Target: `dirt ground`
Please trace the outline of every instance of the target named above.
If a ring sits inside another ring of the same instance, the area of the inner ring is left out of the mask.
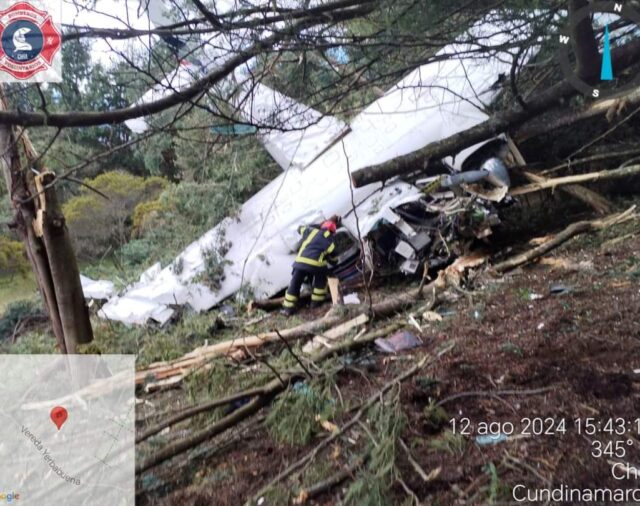
[[[407,367],[410,359],[435,353],[451,342],[456,346],[403,385],[400,399],[407,421],[402,435],[415,462],[411,463],[404,452],[398,451],[398,469],[405,483],[423,504],[504,504],[512,502],[512,489],[521,484],[520,491],[559,487],[624,489],[639,488],[637,479],[614,480],[611,469],[614,462],[640,464],[640,259],[640,237],[632,226],[574,239],[542,261],[496,279],[485,274],[472,281],[473,292],[439,308],[444,320],[423,327],[424,346],[396,358],[368,350],[369,365],[338,375],[337,383],[343,397],[362,400]],[[240,505],[252,497],[280,471],[314,447],[327,433],[320,432],[308,446],[289,446],[274,442],[260,420],[191,455],[186,464],[167,465],[144,477],[139,486],[149,491],[139,496],[140,504]],[[306,504],[338,504],[353,476]],[[508,433],[506,441],[482,445],[476,438],[490,422],[492,432]],[[402,504],[408,494],[397,482],[391,489],[392,504]],[[336,471],[344,462],[331,451],[318,455]],[[152,483],[171,481],[170,491]],[[431,442],[436,439],[446,442],[437,449]],[[439,405],[439,421],[430,406]],[[348,416],[333,421],[339,426]],[[429,477],[421,478],[418,467]]]

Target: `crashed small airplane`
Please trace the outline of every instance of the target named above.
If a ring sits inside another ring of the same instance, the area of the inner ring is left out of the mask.
[[[470,27],[463,42],[442,46],[435,61],[416,68],[347,124],[322,114],[261,84],[254,86],[237,107],[245,123],[261,124],[275,113],[281,123],[293,127],[288,131],[259,129],[258,137],[284,172],[245,203],[236,217],[228,217],[182,251],[168,267],[155,264],[121,294],[113,296],[99,309],[98,316],[128,324],[143,324],[151,320],[163,324],[170,320],[177,306],[187,306],[196,311],[206,311],[237,292],[248,290],[257,298],[271,297],[287,287],[298,239],[297,226],[303,223],[316,223],[335,213],[344,217],[338,233],[339,261],[333,274],[343,280],[353,279],[365,270],[416,273],[427,261],[430,268],[449,261],[457,253],[449,248],[450,240],[461,237],[484,238],[499,221],[495,209],[504,201],[509,183],[506,143],[498,139],[466,149],[455,157],[434,162],[414,180],[396,180],[354,188],[350,176],[354,170],[388,161],[487,120],[485,110],[501,90],[495,83],[510,70],[511,61],[498,51],[478,59],[479,44],[498,46],[509,38],[530,36],[526,29],[489,16]],[[194,77],[187,62],[139,100],[146,102],[186,85]],[[223,268],[214,287],[199,281],[211,260]],[[136,120],[128,125],[136,132],[145,131],[145,120]]]

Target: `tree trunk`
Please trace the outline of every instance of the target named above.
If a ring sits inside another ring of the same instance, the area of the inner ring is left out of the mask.
[[[374,182],[384,180],[396,176],[425,169],[429,159],[440,159],[457,153],[462,150],[516,127],[554,106],[562,99],[575,95],[577,91],[568,80],[562,80],[539,94],[527,103],[528,108],[524,109],[518,105],[495,114],[485,121],[473,127],[438,141],[430,143],[422,149],[380,164],[363,168],[352,173],[351,177],[355,187],[361,187]],[[640,53],[640,40],[637,40],[612,50],[612,63],[620,71],[637,62],[637,58]]]
[[[637,88],[625,96],[611,99],[602,100],[589,105],[581,109],[568,111],[564,110],[553,111],[525,123],[516,131],[513,137],[517,142],[521,142],[566,126],[573,125],[579,122],[599,116],[606,116],[607,120],[611,121],[620,115],[624,110],[628,110],[631,106],[637,106],[640,102],[640,88]]]
[[[75,256],[53,187],[42,192],[34,191],[33,184],[41,182],[33,178],[30,171],[24,169],[21,163],[18,147],[22,143],[29,164],[40,165],[37,161],[38,157],[29,140],[26,131],[21,131],[17,137],[12,127],[1,125],[0,130],[0,162],[15,213],[14,226],[23,242],[43,300],[43,304],[51,322],[52,328],[61,353],[75,353],[77,344],[90,342],[93,337],[88,311],[84,299]],[[4,90],[0,86],[0,110],[7,110]],[[46,178],[47,173],[39,177],[45,185],[52,180]]]
[[[77,262],[67,227],[56,196],[55,187],[51,186],[44,191],[46,205],[43,221],[43,236],[48,259],[60,317],[63,329],[67,351],[71,353],[76,353],[78,344],[85,344],[94,340],[88,311],[83,294]],[[54,183],[55,175],[51,172],[45,172],[35,177],[41,178],[43,188]]]
[[[15,213],[13,226],[24,243],[28,259],[32,267],[38,287],[42,296],[44,308],[49,317],[58,346],[62,353],[67,353],[61,324],[57,309],[57,305],[44,245],[41,240],[36,237],[32,227],[33,220],[35,216],[35,209],[33,201],[27,201],[30,195],[27,182],[20,167],[20,160],[15,136],[11,127],[2,125],[0,129],[0,148],[2,169]],[[4,97],[0,97],[3,101]]]
[[[577,65],[576,70],[577,75],[588,81],[596,77],[599,67],[600,57],[590,17],[587,16],[578,23],[572,26],[572,35],[571,39],[573,43],[575,52]],[[578,15],[581,10],[588,8],[589,4],[587,0],[570,0],[569,5],[569,13],[571,18]]]

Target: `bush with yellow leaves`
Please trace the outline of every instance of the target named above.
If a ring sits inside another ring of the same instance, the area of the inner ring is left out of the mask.
[[[138,204],[155,200],[161,191],[169,185],[168,181],[160,177],[143,178],[123,171],[111,171],[84,181],[87,185],[107,196],[108,200],[88,188],[83,187],[80,194],[72,198],[64,204],[63,209],[79,258],[94,259],[102,255],[111,248],[117,248],[123,245],[129,240],[133,224],[134,210]]]
[[[29,269],[29,265],[24,246],[21,242],[14,240],[2,235],[0,238],[0,273],[4,275],[11,274],[18,274],[25,276]]]

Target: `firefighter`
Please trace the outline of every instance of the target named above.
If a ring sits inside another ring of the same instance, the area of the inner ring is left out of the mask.
[[[301,285],[308,278],[312,279],[312,287],[311,306],[316,307],[321,305],[325,300],[327,293],[327,277],[328,271],[327,262],[334,263],[336,259],[331,255],[335,249],[335,244],[333,238],[340,220],[339,216],[334,216],[328,220],[324,221],[319,227],[314,225],[300,227],[298,231],[302,237],[302,242],[293,266],[292,276],[289,287],[286,292],[282,312],[287,315],[291,315],[295,312],[300,294]]]

